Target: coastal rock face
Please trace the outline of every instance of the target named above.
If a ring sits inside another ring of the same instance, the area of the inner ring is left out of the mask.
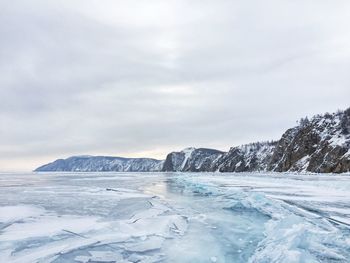
[[[286,131],[278,141],[274,142],[261,142],[248,144],[231,148],[227,153],[209,149],[201,149],[189,148],[179,152],[170,153],[165,160],[162,171],[200,172],[204,171],[209,172],[244,172],[263,171],[286,172],[304,172],[327,173],[341,173],[350,171],[350,109],[331,114],[318,115],[309,120],[306,118],[300,120],[299,125]]]
[[[59,159],[51,163],[42,166],[34,170],[39,172],[50,171],[69,171],[88,172],[105,171],[128,172],[141,172],[160,171],[162,167],[163,161],[147,158],[123,158],[119,157],[97,156],[75,156],[65,159]]]
[[[224,154],[212,165],[211,169],[212,171],[229,172],[266,171],[270,160],[272,155],[275,148],[276,142],[258,142],[231,148],[229,152]]]
[[[197,148],[187,148],[179,152],[173,152],[167,155],[166,159],[164,163],[162,171],[172,171],[172,172],[176,171],[187,172],[187,171],[194,172],[199,172],[210,171],[212,164],[216,162],[216,160],[224,154],[224,152],[212,149],[201,148],[195,149]]]
[[[310,120],[306,119],[302,119],[299,126],[291,129],[287,130],[278,143],[267,170],[280,172],[289,171],[305,171],[321,173],[328,173],[332,172],[339,173],[350,171],[350,109],[338,112],[333,114],[317,115]]]
[[[143,158],[97,157],[89,156],[71,157],[67,159],[59,159],[52,163],[40,167],[35,171],[102,171],[139,172],[160,171],[183,172],[250,172],[259,171],[294,172],[339,173],[350,172],[350,108],[336,113],[315,116],[310,120],[306,118],[300,120],[298,126],[287,130],[278,141],[253,143],[231,148],[228,153],[212,149],[200,148],[187,148],[181,151],[168,154],[165,161]]]

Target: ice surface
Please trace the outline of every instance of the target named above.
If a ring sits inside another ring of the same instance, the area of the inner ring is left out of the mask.
[[[7,223],[9,222],[36,216],[41,214],[44,210],[37,207],[27,206],[17,205],[19,206],[10,206],[0,207],[0,222],[3,223]]]
[[[350,176],[329,175],[273,174],[239,174],[121,173],[71,173],[33,174],[0,174],[0,256],[1,262],[161,262],[248,262],[252,263],[295,262],[349,262],[350,254]]]

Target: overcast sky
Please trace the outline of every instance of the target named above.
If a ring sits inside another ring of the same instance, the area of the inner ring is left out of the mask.
[[[0,171],[32,170],[38,166],[54,159],[83,154],[165,158],[168,152],[189,146],[214,148],[226,150],[235,145],[261,140],[278,139],[287,128],[294,126],[300,117],[350,107],[350,0],[310,0],[146,0],[63,0],[59,1],[35,0],[0,0]]]

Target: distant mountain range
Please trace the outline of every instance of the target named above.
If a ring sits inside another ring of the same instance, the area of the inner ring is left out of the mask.
[[[289,171],[300,172],[333,173],[350,172],[350,109],[331,114],[317,115],[310,119],[302,118],[297,126],[287,130],[278,141],[260,142],[233,147],[227,152],[203,148],[187,148],[182,151],[169,153],[164,161],[147,158],[129,158],[98,156],[79,156],[61,159],[37,168],[35,171],[82,171],[86,172],[99,171],[142,172],[160,171],[169,172],[242,172],[264,171],[285,172]]]
[[[64,171],[87,172],[92,172],[96,171],[103,172],[107,171],[128,172],[145,172],[160,171],[162,168],[163,161],[158,160],[149,158],[124,158],[120,157],[98,156],[75,156],[65,159],[59,159],[51,163],[41,166],[34,171]]]

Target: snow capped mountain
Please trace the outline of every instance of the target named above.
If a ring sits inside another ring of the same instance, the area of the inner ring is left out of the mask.
[[[228,153],[206,149],[196,149],[192,148],[186,149],[180,152],[173,152],[168,155],[163,167],[163,171],[185,171],[198,172],[203,171],[214,172],[218,171],[223,172],[267,171],[284,172],[288,171],[326,173],[341,173],[350,171],[350,108],[346,110],[331,114],[318,115],[309,120],[306,118],[300,120],[299,125],[286,131],[282,136],[280,140],[276,142],[260,142],[248,144],[231,148]]]
[[[147,158],[123,158],[119,157],[97,156],[75,156],[65,159],[59,159],[51,163],[41,166],[34,171],[76,171],[85,172],[106,171],[129,172],[139,172],[160,171],[163,163],[163,161]]]
[[[310,120],[306,118],[300,120],[299,125],[287,130],[277,142],[259,142],[233,147],[227,152],[212,149],[200,148],[187,148],[181,151],[168,154],[165,161],[146,158],[129,158],[94,156],[77,156],[66,159],[60,159],[36,169],[36,171],[109,171],[138,172],[159,171],[194,172],[219,172],[272,171],[279,172],[294,171],[298,172],[339,173],[350,171],[350,108],[336,113],[315,116]]]
[[[173,152],[168,155],[164,163],[162,171],[183,171],[183,172],[187,171],[196,172],[209,171],[211,166],[224,152],[212,149],[201,148],[195,149],[197,148],[187,148],[179,152]]]

